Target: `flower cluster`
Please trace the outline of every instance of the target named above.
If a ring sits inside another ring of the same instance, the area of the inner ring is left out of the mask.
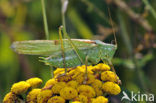
[[[19,82],[12,85],[11,90],[3,99],[3,103],[12,103],[17,102],[15,103],[20,103],[20,101],[24,101],[27,103],[69,103],[67,102],[74,103],[108,103],[109,99],[108,101],[107,95],[115,95],[119,94],[121,90],[119,84],[118,86],[119,78],[116,74],[116,73],[112,72],[110,66],[106,64],[101,63],[94,66],[87,66],[87,70],[85,65],[76,67],[77,68],[68,68],[66,75],[64,68],[57,68],[54,72],[54,76],[53,78],[48,80],[42,88],[39,88],[42,82],[42,80],[38,78],[32,78],[28,80]],[[25,98],[27,99],[20,98],[24,95],[22,94],[27,94]]]

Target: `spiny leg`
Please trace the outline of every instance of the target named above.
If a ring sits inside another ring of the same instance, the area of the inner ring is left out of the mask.
[[[75,52],[79,59],[82,64],[85,64],[85,55],[77,48],[68,35],[65,31],[63,31],[63,33],[64,37],[68,39],[68,41]],[[62,25],[61,27],[63,30],[64,30],[64,29]]]
[[[86,84],[87,78],[87,74],[88,76],[87,72],[88,72],[87,68],[88,64],[88,56],[85,56],[74,44],[66,32],[65,30],[63,33],[64,35],[68,40],[70,44],[75,52],[79,59],[82,64],[85,64],[86,68],[84,82],[84,84]],[[62,26],[61,25],[61,27],[62,27]],[[63,29],[64,29],[64,28],[63,27]]]
[[[118,84],[122,84],[121,80],[119,79],[117,75],[114,67],[111,61],[109,61],[109,63],[111,67],[113,72],[115,73],[117,81]]]
[[[65,54],[64,45],[62,37],[62,26],[60,26],[59,29],[59,38],[61,42],[61,48],[63,60],[63,62],[65,70],[65,75],[67,72],[66,63],[65,58]]]
[[[85,55],[80,51],[79,50],[74,44],[68,35],[66,31],[65,17],[65,15],[67,8],[68,4],[68,0],[62,0],[62,19],[63,27],[61,26],[63,31],[64,37],[67,38],[70,44],[75,52],[79,59],[82,64],[85,64]]]
[[[122,84],[121,81],[118,77],[116,73],[115,69],[111,61],[112,60],[105,60],[101,59],[104,64],[109,63],[111,67],[113,72],[115,73],[117,81],[118,84]],[[102,52],[101,50],[100,52],[100,58],[102,58],[101,54]],[[108,57],[108,55],[105,56]]]
[[[86,84],[87,78],[87,72],[88,72],[87,68],[88,60],[88,56],[85,56],[74,44],[66,32],[63,32],[64,35],[68,40],[70,44],[75,52],[79,59],[82,64],[85,64],[86,68],[84,80],[84,84]]]
[[[63,31],[64,38],[68,39],[69,42],[72,47],[77,55],[81,62],[81,63],[85,64],[85,55],[82,55],[84,54],[79,51],[79,50],[74,44],[68,35],[66,29],[65,16],[65,15],[67,8],[68,4],[68,0],[62,0],[62,22],[63,26],[61,26],[61,27]]]
[[[88,76],[88,67],[87,69],[88,63],[88,56],[86,56],[85,63],[85,72],[83,84],[86,84]]]

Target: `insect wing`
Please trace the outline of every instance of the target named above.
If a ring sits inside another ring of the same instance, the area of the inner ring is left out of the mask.
[[[53,55],[61,52],[61,44],[59,40],[31,40],[29,41],[18,41],[13,43],[11,47],[14,51],[20,54],[36,55],[42,55],[44,56]],[[79,49],[81,48],[85,48],[95,46],[95,45],[92,41],[88,40],[82,40],[76,39],[72,39],[72,41]],[[65,50],[69,50],[73,48],[71,46],[68,41],[69,40],[64,39],[63,38],[64,46]]]

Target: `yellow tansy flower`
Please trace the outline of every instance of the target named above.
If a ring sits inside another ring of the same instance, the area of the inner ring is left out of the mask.
[[[58,96],[53,96],[55,97],[51,97],[48,101],[47,103],[65,103],[65,101],[62,97]]]
[[[91,98],[90,101],[90,103],[94,103],[92,102],[97,98]]]
[[[56,77],[61,74],[65,72],[65,69],[63,68],[57,68],[54,72],[54,76]]]
[[[94,88],[101,88],[102,86],[102,81],[101,81],[97,79],[90,85]]]
[[[70,73],[67,73],[71,76],[73,77],[71,78],[75,78],[79,75],[83,73],[78,69],[76,68],[74,69],[68,72]]]
[[[80,70],[81,73],[85,73],[86,71],[86,65],[81,65],[83,66],[78,66],[76,69]],[[90,74],[94,73],[92,71],[92,66],[87,66],[88,72],[88,73],[92,73]]]
[[[74,103],[83,103],[79,101],[73,101],[75,102],[71,102]]]
[[[65,74],[67,75],[61,75],[61,74],[57,77],[56,78],[58,82],[67,82],[73,79],[72,78],[69,74],[68,76],[68,73]]]
[[[63,88],[60,92],[60,96],[67,100],[73,99],[73,98],[77,97],[78,93],[79,92],[75,91],[77,90],[71,87],[67,87]]]
[[[70,73],[68,74],[72,76],[73,75],[80,72],[81,71],[76,68],[73,68],[75,69],[71,69],[68,73]]]
[[[120,93],[121,91],[120,86],[118,84],[111,82],[105,82],[102,87],[103,91],[110,94],[116,95]]]
[[[89,97],[94,97],[95,96],[95,92],[93,88],[91,86],[85,85],[81,85],[78,87],[78,91],[80,95],[83,95]]]
[[[60,94],[58,93],[62,90],[61,89],[67,86],[65,82],[57,82],[52,88],[52,92],[55,94]]]
[[[88,73],[87,78],[86,84],[90,84],[94,82],[95,80],[95,76],[93,74],[89,74]]]
[[[46,83],[44,87],[50,87],[54,86],[57,82],[53,77],[53,79],[49,79]]]
[[[102,72],[101,75],[101,80],[106,81],[117,82],[118,81],[118,77],[117,76],[114,72],[110,71],[104,71],[106,72]]]
[[[37,103],[46,103],[48,100],[52,95],[52,91],[50,90],[41,90],[37,97]]]
[[[114,72],[110,71],[111,68],[106,64],[101,63],[94,66],[90,65],[91,66],[87,66],[88,71],[86,74],[86,67],[85,65],[79,66],[75,68],[67,68],[67,72],[68,73],[64,74],[65,70],[65,68],[57,68],[54,72],[54,78],[49,79],[45,84],[43,88],[35,88],[41,85],[42,81],[41,79],[36,77],[28,79],[29,80],[19,82],[12,85],[10,93],[6,94],[6,95],[3,100],[3,103],[18,103],[22,102],[31,103],[64,103],[68,102],[75,103],[108,103],[108,99],[103,96],[104,93],[115,95],[119,94],[121,92],[121,88],[120,87],[117,83],[119,82],[119,78]],[[28,93],[26,97],[27,98],[23,100],[18,97],[18,95],[21,95],[26,92]],[[26,91],[31,90],[30,93]]]
[[[103,93],[102,89],[96,88],[94,88],[96,95],[97,96],[102,96],[103,94]]]
[[[78,86],[78,82],[77,82],[73,80],[71,82],[70,80],[67,84],[67,86],[71,87],[76,89]]]
[[[41,89],[34,89],[30,91],[27,96],[27,99],[26,99],[28,103],[37,103],[37,95],[40,93]]]
[[[22,82],[14,83],[11,88],[11,92],[15,93],[16,94],[20,94],[24,93],[29,89],[30,85],[30,84],[24,81],[20,81]]]
[[[32,88],[35,88],[41,85],[43,81],[39,78],[35,77],[36,78],[31,78],[25,81],[28,83],[29,83]]]
[[[94,99],[92,103],[108,103],[108,99],[102,96],[97,97],[96,99]]]
[[[84,80],[84,73],[82,73],[73,78],[73,80],[77,81],[79,84],[82,84]]]
[[[100,63],[98,64],[93,67],[92,71],[97,72],[105,71],[109,71],[110,69],[109,65],[102,63]]]
[[[79,96],[75,98],[74,101],[79,101],[83,103],[88,103],[89,102],[87,97],[83,95],[77,95]]]
[[[14,93],[10,92],[6,94],[3,100],[3,103],[15,103],[15,102],[19,103],[19,101],[17,97]]]

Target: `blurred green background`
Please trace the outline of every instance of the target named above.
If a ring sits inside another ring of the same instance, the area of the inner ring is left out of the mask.
[[[156,49],[156,43],[155,41],[156,37],[155,33],[156,29],[156,14],[154,10],[156,10],[156,0],[149,0],[149,4],[144,1],[148,0],[69,0],[69,4],[68,9],[66,15],[66,19],[67,31],[71,38],[90,39],[98,39],[111,44],[114,39],[113,36],[113,29],[117,37],[118,49],[113,60],[116,71],[120,78],[122,82],[122,88],[123,90],[139,92],[140,91],[143,93],[151,93],[156,94]],[[12,84],[19,81],[28,79],[28,78],[36,76],[42,78],[45,83],[50,77],[49,67],[38,61],[38,56],[19,55],[13,52],[10,47],[11,43],[14,41],[30,40],[45,39],[44,27],[42,15],[41,0],[0,0],[0,103],[6,93],[9,92]],[[47,13],[47,17],[50,35],[50,39],[58,39],[58,28],[61,24],[61,0],[45,0],[46,7]],[[113,100],[112,98],[112,103],[119,103],[121,101],[115,102]],[[112,19],[111,20],[109,14],[109,9]],[[111,22],[112,20],[113,26],[112,30]]]

